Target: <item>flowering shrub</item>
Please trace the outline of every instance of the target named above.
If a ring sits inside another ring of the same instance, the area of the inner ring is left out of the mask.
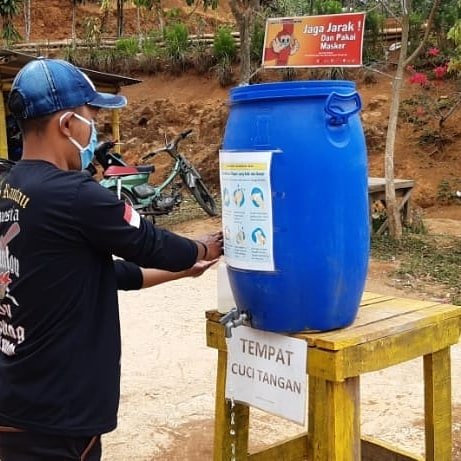
[[[443,131],[444,123],[460,103],[460,94],[449,94],[449,88],[442,83],[448,76],[448,65],[449,59],[444,56],[438,48],[432,47],[419,59],[418,68],[408,65],[409,83],[420,87],[422,91],[416,93],[409,99],[403,100],[400,110],[400,114],[408,123],[412,123],[416,130],[420,132],[418,138],[420,144],[431,145],[435,148],[434,152],[443,151],[446,144],[450,142],[450,136]]]
[[[447,76],[448,70],[448,59],[445,59],[438,48],[432,47],[427,50],[425,55],[426,61],[424,67],[429,67],[428,72],[418,71],[412,66],[408,66],[407,70],[410,74],[409,82],[413,84],[418,84],[423,87],[428,88],[433,80],[442,80]]]

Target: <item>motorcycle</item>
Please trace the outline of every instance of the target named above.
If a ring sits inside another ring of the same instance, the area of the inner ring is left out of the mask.
[[[182,195],[181,191],[184,185],[201,207],[208,215],[213,216],[217,214],[215,201],[202,179],[199,173],[191,163],[178,149],[178,144],[192,133],[191,129],[182,132],[169,142],[165,141],[165,146],[143,156],[142,161],[150,159],[163,152],[168,153],[174,161],[172,168],[166,179],[160,184],[156,186],[148,182],[150,176],[155,170],[155,165],[128,165],[119,154],[110,151],[117,143],[113,141],[107,141],[99,145],[95,152],[96,161],[103,167],[103,178],[99,184],[116,193],[118,197],[128,203],[141,214],[155,222],[155,216],[168,214],[182,203]],[[181,182],[174,182],[179,175]],[[95,173],[94,165],[89,173]]]

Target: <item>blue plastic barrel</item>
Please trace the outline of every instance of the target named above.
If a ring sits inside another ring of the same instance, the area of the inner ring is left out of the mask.
[[[229,154],[271,150],[272,239],[274,270],[256,270],[228,265],[228,273],[235,300],[239,310],[248,312],[253,328],[276,332],[297,332],[307,330],[328,330],[346,327],[355,320],[365,284],[369,257],[368,178],[366,145],[360,119],[361,100],[354,83],[349,81],[294,81],[251,85],[233,88],[230,93],[230,109],[222,149]]]

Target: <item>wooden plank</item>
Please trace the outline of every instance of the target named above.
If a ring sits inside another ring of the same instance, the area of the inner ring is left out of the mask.
[[[328,333],[309,335],[309,345],[313,342],[315,346],[330,350],[338,350],[400,333],[424,327],[451,318],[461,318],[461,307],[443,304],[433,304],[422,301],[400,300],[392,300],[381,305],[376,310],[370,309],[362,310],[359,314],[358,321],[350,327]]]
[[[229,461],[232,456],[232,449],[233,443],[235,448],[235,459],[243,461],[247,460],[248,446],[249,407],[236,403],[234,409],[235,425],[231,427],[231,417],[230,404],[225,398],[227,352],[222,351],[218,351],[218,363],[216,387],[215,411],[214,446],[213,457],[213,461]],[[231,435],[231,428],[235,429],[235,435]]]
[[[423,461],[424,457],[413,454],[394,446],[384,441],[375,439],[374,437],[362,436],[362,441],[361,445],[362,455],[361,461]]]
[[[247,457],[249,461],[302,461],[307,457],[308,435],[306,433],[289,438],[281,442],[272,445],[258,452],[252,453]]]
[[[336,341],[340,347],[340,343],[346,337],[345,345],[352,345],[358,342],[357,336],[364,328],[382,321],[439,305],[439,303],[419,301],[396,298],[384,298],[380,300],[371,301],[358,311],[357,317],[353,324],[348,327],[341,329],[324,332],[307,332],[294,335],[301,339],[307,339],[309,346],[316,346],[334,350],[337,348]]]
[[[221,351],[227,351],[227,345],[225,339],[224,326],[216,322],[208,320],[206,323],[206,330],[207,346],[215,348]]]
[[[307,363],[309,376],[315,376],[334,381],[339,381],[368,372],[375,371],[435,352],[457,343],[460,335],[460,322],[458,317],[440,321],[440,322],[416,329],[405,331],[336,351],[332,351],[314,347],[309,347]]]
[[[312,441],[309,445],[309,461],[356,461],[361,459],[360,434],[360,418],[359,377],[357,376],[340,383],[315,379],[313,385],[309,387],[309,401],[313,400],[315,403],[309,407],[309,430]]]
[[[451,370],[450,351],[448,347],[434,353],[424,356],[425,411],[425,429],[426,451],[426,460],[431,461],[450,460],[452,451],[452,425],[451,392]]]
[[[369,177],[368,180],[368,192],[374,192],[385,191],[385,178]],[[414,188],[415,180],[401,179],[394,179],[395,188],[397,189]]]

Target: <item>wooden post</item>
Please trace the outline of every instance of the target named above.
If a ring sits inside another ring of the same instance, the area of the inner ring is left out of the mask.
[[[0,81],[0,89],[1,93],[0,102],[0,158],[8,158],[8,150],[7,135],[6,114],[3,89],[3,85]]]
[[[118,109],[113,109],[112,112],[112,134],[113,140],[120,142],[120,110]],[[121,150],[120,145],[116,145],[114,148],[115,151],[120,154]]]
[[[450,351],[449,347],[433,353],[424,356],[424,374],[425,396],[425,423],[426,457],[427,461],[451,460],[452,444],[452,420],[451,397],[451,372]]]
[[[360,402],[359,377],[348,378],[340,383],[309,376],[309,431],[308,448],[309,460],[316,461],[356,461],[361,459],[360,436]]]

